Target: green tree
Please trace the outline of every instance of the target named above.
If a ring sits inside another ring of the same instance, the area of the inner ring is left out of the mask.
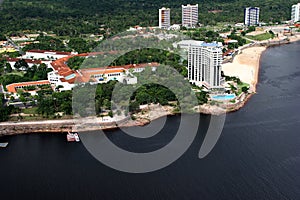
[[[68,47],[74,50],[79,53],[84,53],[89,52],[90,48],[91,47],[87,41],[81,38],[71,38],[68,44]]]
[[[14,66],[17,70],[24,70],[24,71],[28,70],[29,67],[27,63],[24,59],[21,59],[17,61]]]
[[[242,92],[247,93],[249,89],[249,87],[245,86],[243,87],[242,88]]]
[[[12,72],[12,68],[10,63],[6,63],[5,68],[6,73],[11,73]]]

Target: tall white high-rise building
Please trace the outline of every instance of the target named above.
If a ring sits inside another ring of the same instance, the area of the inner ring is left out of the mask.
[[[182,26],[189,28],[192,28],[196,26],[198,22],[198,4],[194,5],[193,5],[187,4],[189,5],[182,5]]]
[[[293,22],[297,22],[300,21],[300,3],[297,4],[292,6],[291,19]]]
[[[221,75],[223,56],[222,58],[223,53],[222,51],[223,47],[222,43],[216,43],[218,42],[211,43],[207,43],[198,41],[194,41],[189,44],[188,53],[188,78],[190,82],[200,86],[201,85],[207,85],[212,88],[221,86],[223,83],[223,79]]]
[[[168,8],[162,7],[164,8],[159,9],[159,28],[164,29],[168,29],[170,26],[170,9]]]
[[[259,24],[259,20],[260,8],[256,7],[248,7],[247,9],[246,7],[244,14],[245,14],[244,19],[244,24],[248,26],[258,25]]]

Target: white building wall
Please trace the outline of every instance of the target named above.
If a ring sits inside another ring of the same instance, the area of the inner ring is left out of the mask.
[[[194,5],[187,4],[189,5],[185,5],[187,6],[182,5],[182,26],[189,28],[192,28],[196,26],[198,22],[198,4]]]
[[[140,68],[135,68],[128,70],[118,72],[106,73],[101,73],[92,75],[91,78],[93,78],[97,81],[94,83],[106,83],[112,80],[115,80],[122,83],[131,84],[137,84],[137,77],[132,74],[131,72],[136,73],[140,73],[146,69],[142,67]],[[56,87],[61,86],[64,88],[60,88],[60,91],[68,90],[72,90],[72,89],[75,85],[76,84],[71,84],[67,82],[62,82],[61,79],[66,77],[64,77],[59,75],[57,71],[51,71],[53,72],[49,72],[47,76],[50,83],[50,84],[55,86]],[[150,68],[152,69],[150,70],[154,71],[158,68],[154,66]],[[78,71],[79,75],[80,74],[82,72]]]
[[[291,19],[294,23],[300,21],[300,3],[297,4],[292,6],[291,17]]]
[[[260,8],[256,7],[249,7],[245,9],[244,24],[248,26],[257,25],[259,24],[259,18],[260,12]]]
[[[188,78],[191,83],[195,83],[197,85],[202,85],[204,81],[212,87],[217,87],[222,85],[222,81],[221,72],[222,68],[221,65],[223,60],[222,55],[222,44],[218,43],[212,44],[208,44],[204,43],[201,45],[190,45],[188,55]]]
[[[68,56],[70,55],[64,54],[57,54],[54,52],[46,52],[42,53],[36,52],[26,52],[26,54],[21,58],[28,59],[34,59],[51,60],[55,60],[63,58]]]
[[[170,9],[168,8],[164,8],[164,7],[160,9],[159,10],[159,28],[164,29],[168,29],[170,26]]]
[[[49,81],[51,85],[53,85],[57,88],[58,86],[62,86],[63,87],[58,90],[63,91],[72,90],[72,89],[75,85],[76,84],[71,84],[67,82],[62,82],[60,79],[65,77],[60,76],[56,71],[51,71],[53,72],[49,72],[47,76],[48,80]]]

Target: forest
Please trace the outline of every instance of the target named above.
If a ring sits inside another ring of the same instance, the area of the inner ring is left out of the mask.
[[[98,0],[87,0],[83,1],[77,0],[70,0],[66,1],[60,0],[4,0],[0,8],[0,14],[1,18],[0,27],[0,33],[14,33],[20,31],[45,31],[52,32],[60,36],[78,36],[81,34],[114,34],[125,30],[130,26],[138,25],[143,26],[158,26],[158,9],[164,6],[171,8],[171,23],[181,23],[181,4],[199,4],[199,23],[206,25],[213,25],[219,22],[243,22],[244,8],[250,6],[257,6],[261,8],[261,21],[267,22],[278,22],[290,19],[291,6],[299,1],[297,0],[264,0],[258,1],[236,0],[197,0],[189,1],[185,0],[181,1],[177,0],[166,0],[162,2],[158,0],[116,0],[112,1]]]

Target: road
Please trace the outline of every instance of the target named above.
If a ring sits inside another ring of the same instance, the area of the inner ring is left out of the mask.
[[[3,86],[4,85],[0,85],[0,94],[4,94],[5,92]]]
[[[7,41],[12,45],[13,45],[14,48],[18,51],[19,51],[20,54],[24,54],[23,53],[20,47],[13,42],[9,37],[7,37]],[[2,0],[0,0],[0,1],[1,1]]]

